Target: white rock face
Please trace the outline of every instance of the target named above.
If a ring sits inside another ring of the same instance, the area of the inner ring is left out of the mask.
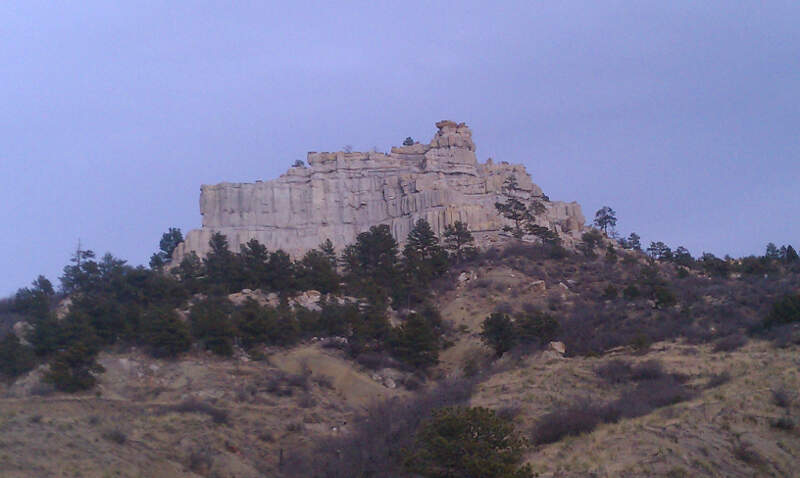
[[[397,241],[402,243],[417,220],[424,217],[440,237],[447,225],[459,221],[466,222],[480,244],[486,244],[498,236],[508,222],[497,213],[494,204],[506,200],[501,186],[508,176],[514,176],[521,189],[521,200],[543,195],[522,165],[496,164],[489,160],[483,164],[478,163],[470,129],[463,123],[442,121],[436,124],[438,131],[430,143],[391,148],[391,153],[363,152],[308,153],[308,167],[294,167],[276,179],[264,182],[205,185],[201,187],[200,207],[203,218],[203,228],[190,231],[174,253],[173,263],[178,263],[190,250],[202,257],[208,252],[208,240],[215,231],[225,234],[234,250],[251,239],[256,239],[271,250],[282,249],[293,255],[300,255],[329,238],[338,250],[355,241],[357,235],[375,225],[388,224]],[[536,222],[554,228],[568,244],[578,238],[584,226],[584,218],[578,203],[547,202],[547,210]]]

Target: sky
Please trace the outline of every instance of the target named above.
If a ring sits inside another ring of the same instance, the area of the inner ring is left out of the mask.
[[[605,204],[616,209],[620,234],[639,233],[643,239],[723,255],[762,254],[766,243],[800,244],[800,2],[658,1],[330,2],[204,1],[138,2],[10,0],[0,4],[0,296],[9,294],[43,274],[55,282],[78,243],[101,254],[109,251],[135,265],[146,264],[168,227],[199,228],[199,185],[273,179],[310,151],[390,149],[408,136],[427,143],[435,132],[435,122],[445,118],[469,124],[480,158],[524,164],[537,184],[554,200],[579,201],[588,220]]]

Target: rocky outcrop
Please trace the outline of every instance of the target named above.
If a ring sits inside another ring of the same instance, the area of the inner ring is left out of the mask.
[[[516,178],[522,200],[542,196],[542,190],[533,183],[523,166],[492,162],[478,163],[471,131],[465,124],[442,120],[436,124],[438,131],[429,144],[418,144],[392,148],[390,153],[360,152],[308,153],[307,167],[293,167],[276,179],[264,182],[205,185],[201,187],[200,207],[203,218],[203,228],[188,232],[183,244],[176,249],[173,263],[191,250],[202,256],[207,252],[210,236],[217,231],[226,234],[233,249],[254,238],[272,250],[281,249],[295,255],[316,247],[328,237],[338,249],[355,241],[357,234],[374,225],[387,224],[400,243],[404,240],[416,220],[424,217],[440,236],[446,225],[459,221],[466,222],[483,246],[498,237],[506,220],[497,214],[494,203],[504,200],[503,182],[509,175]],[[568,243],[578,238],[585,222],[578,203],[547,202],[547,210],[536,221],[552,228]]]

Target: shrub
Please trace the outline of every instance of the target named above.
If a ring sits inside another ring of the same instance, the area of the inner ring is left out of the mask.
[[[634,285],[628,285],[623,291],[623,297],[627,300],[635,300],[641,296],[639,289]]]
[[[455,407],[440,410],[422,424],[416,435],[415,442],[405,460],[406,468],[427,478],[448,478],[466,476],[478,476],[488,478],[521,478],[534,476],[529,466],[518,467],[527,444],[526,440],[518,435],[511,423],[499,417],[491,410],[479,407],[471,408]]]
[[[742,442],[734,446],[733,451],[733,455],[738,459],[748,464],[756,466],[760,466],[766,463],[764,459],[758,452],[754,450],[750,444]]]
[[[615,286],[610,284],[605,288],[603,293],[601,297],[601,299],[608,300],[612,300],[617,298],[618,296],[618,291],[616,287]]]
[[[509,315],[513,313],[513,306],[508,302],[502,302],[495,307],[495,312],[498,313]]]
[[[769,328],[778,325],[786,324],[800,321],[800,295],[787,295],[774,303],[769,313],[763,322],[764,327]]]
[[[622,418],[632,418],[645,415],[657,408],[674,404],[689,399],[693,394],[673,375],[663,375],[660,366],[648,365],[640,368],[638,373],[633,372],[637,369],[615,361],[613,366],[599,367],[598,372],[614,377],[617,381],[638,380],[635,386],[623,392],[619,399],[605,404],[590,397],[585,398],[573,404],[546,414],[537,421],[532,431],[532,441],[537,444],[553,443],[568,435],[577,435],[591,431],[601,423],[612,423]],[[656,379],[648,378],[654,375],[660,376]]]
[[[788,408],[791,406],[792,402],[791,394],[787,390],[783,388],[778,388],[780,389],[772,390],[771,393],[772,403],[779,407],[784,408]]]
[[[126,434],[118,429],[112,429],[114,430],[109,430],[103,433],[102,437],[117,444],[121,445],[126,442],[127,438]]]
[[[297,401],[298,406],[302,408],[311,408],[316,406],[317,402],[310,393],[304,393]]]
[[[321,388],[332,389],[334,388],[333,384],[333,380],[330,376],[326,375],[315,375],[312,379],[313,382],[317,384]]]
[[[734,334],[721,338],[714,342],[713,348],[713,352],[729,352],[740,348],[745,345],[748,341],[747,337],[742,334]]]
[[[209,403],[197,400],[198,399],[188,399],[176,405],[168,407],[166,410],[170,412],[181,413],[194,413],[205,414],[212,418],[212,421],[217,424],[227,424],[229,421],[229,411],[214,406]]]
[[[714,388],[718,387],[727,383],[731,380],[731,376],[729,372],[726,371],[721,373],[711,375],[706,385],[706,388]]]
[[[669,307],[674,305],[677,303],[677,299],[675,295],[672,291],[665,287],[656,287],[653,292],[653,297],[657,308],[661,309]]]
[[[626,383],[632,381],[652,380],[661,379],[667,376],[663,369],[662,364],[656,360],[649,360],[638,365],[633,365],[621,359],[615,359],[596,368],[595,373],[610,383]]]
[[[532,344],[534,343],[545,344],[555,339],[560,327],[559,323],[553,316],[543,313],[535,313],[518,318],[515,322],[515,327],[518,341],[524,344]]]
[[[672,376],[668,376],[654,380],[645,380],[640,382],[631,390],[624,392],[619,399],[615,402],[623,417],[630,418],[646,415],[655,409],[688,400],[692,395],[688,389]]]
[[[787,431],[791,431],[795,429],[796,425],[795,421],[789,416],[783,416],[779,418],[772,421],[770,425],[776,428]]]
[[[190,454],[188,460],[188,465],[189,469],[196,473],[204,475],[209,472],[213,465],[214,460],[213,451],[208,447],[201,447],[199,448],[195,448]]]
[[[608,405],[599,405],[589,399],[584,399],[574,404],[547,414],[537,420],[532,432],[532,442],[538,445],[556,442],[567,436],[574,436],[592,431],[601,423],[618,421],[619,411]]]

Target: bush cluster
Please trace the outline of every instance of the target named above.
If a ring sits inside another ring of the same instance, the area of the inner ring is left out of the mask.
[[[536,444],[553,443],[567,436],[589,432],[602,423],[614,423],[623,418],[632,418],[646,415],[658,408],[675,404],[690,399],[695,393],[684,385],[685,377],[675,374],[666,373],[658,361],[648,361],[636,366],[624,361],[616,360],[596,369],[596,373],[610,383],[626,386],[618,399],[607,402],[593,398],[585,397],[542,416],[536,423],[532,431],[532,442]]]

